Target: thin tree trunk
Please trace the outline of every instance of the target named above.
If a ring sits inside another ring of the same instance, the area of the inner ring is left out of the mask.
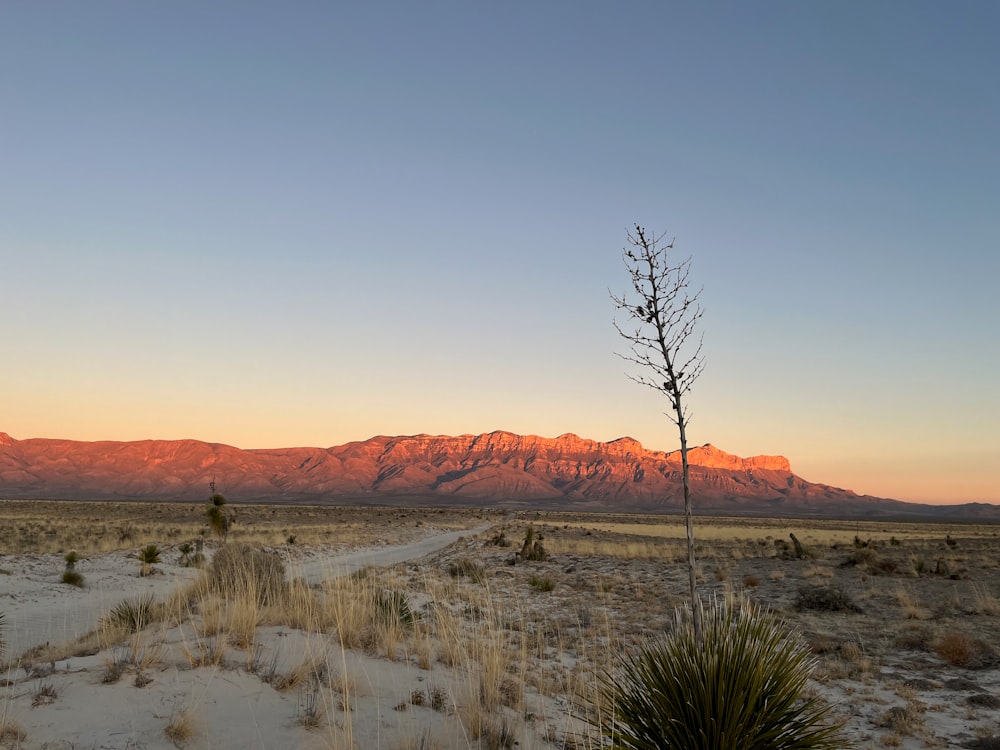
[[[679,407],[676,411],[678,416],[677,423],[679,430],[681,450],[685,524],[687,543],[689,581],[694,632],[696,638],[700,639],[702,632],[700,610],[696,585],[696,568],[692,505],[690,491],[688,453],[686,437],[686,422]]]

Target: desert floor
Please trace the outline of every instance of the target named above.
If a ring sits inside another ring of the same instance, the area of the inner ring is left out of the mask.
[[[677,518],[441,509],[232,506],[237,518],[225,544],[207,532],[203,506],[182,504],[1,502],[0,507],[0,611],[6,648],[0,680],[0,747],[47,748],[580,748],[601,746],[586,719],[602,709],[599,674],[616,669],[617,657],[670,626],[675,608],[684,606],[687,581],[683,528]],[[834,704],[833,716],[845,723],[844,736],[857,747],[1000,748],[1000,527],[983,526],[698,518],[696,526],[701,596],[753,599],[771,610],[808,644],[818,660],[810,688]],[[262,571],[257,582],[213,578],[227,556],[242,554],[241,566]],[[530,528],[545,550],[545,560],[514,560]],[[158,545],[161,559],[142,577],[137,553],[148,544]],[[61,582],[68,566],[83,578],[82,588]],[[281,578],[273,591],[258,583],[269,575]],[[790,533],[802,543],[798,557]]]

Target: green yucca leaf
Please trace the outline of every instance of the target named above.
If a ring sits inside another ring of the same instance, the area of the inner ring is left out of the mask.
[[[830,750],[847,746],[838,736],[840,727],[829,722],[830,706],[815,697],[805,697],[805,687],[816,662],[804,645],[786,631],[780,623],[747,600],[737,607],[717,600],[707,605],[700,603],[703,637],[696,637],[689,614],[680,612],[670,633],[647,643],[636,653],[623,657],[618,674],[605,676],[604,693],[611,710],[598,722],[614,748],[641,750]]]

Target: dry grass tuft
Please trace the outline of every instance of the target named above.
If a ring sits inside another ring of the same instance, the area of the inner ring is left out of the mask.
[[[8,720],[4,720],[0,722],[0,745],[12,748],[20,748],[22,744],[27,738],[27,733],[20,724]]]
[[[996,660],[995,652],[990,645],[980,639],[973,637],[961,632],[952,631],[939,636],[933,644],[934,650],[938,656],[952,665],[967,668],[983,668],[992,665]]]
[[[192,709],[186,708],[175,711],[172,716],[170,721],[164,729],[164,733],[176,747],[183,748],[198,733],[198,724],[197,719]]]
[[[284,563],[277,554],[244,543],[234,543],[223,546],[214,556],[209,571],[209,579],[211,587],[222,595],[230,595],[235,591],[250,597],[261,607],[282,602],[287,592],[287,586]]]

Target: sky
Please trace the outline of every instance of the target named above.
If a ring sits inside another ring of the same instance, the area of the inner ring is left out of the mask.
[[[1000,168],[999,5],[991,2],[507,2],[65,2],[0,4],[0,429],[17,439],[131,440],[193,438],[250,448],[336,445],[377,435],[472,434],[499,430],[553,437],[567,432],[602,441],[630,435],[656,451],[680,446],[663,397],[630,381],[609,293],[626,291],[622,254],[628,228],[636,223],[675,240],[676,258],[691,257],[691,281],[702,293],[705,370],[689,395],[691,445],[709,443],[736,455],[781,454],[803,478],[882,497],[925,502],[1000,501]]]

